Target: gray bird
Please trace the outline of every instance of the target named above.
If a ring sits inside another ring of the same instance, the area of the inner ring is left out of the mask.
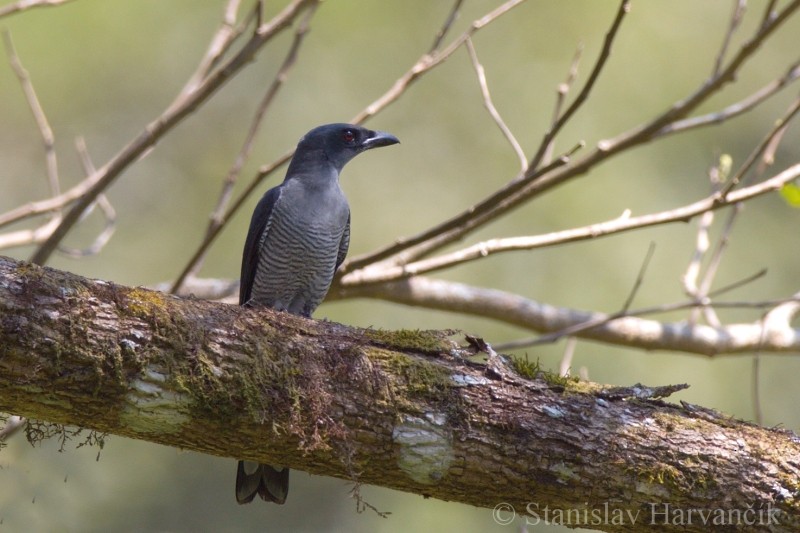
[[[240,286],[240,306],[263,306],[307,317],[311,315],[327,294],[336,270],[343,261],[348,250],[350,233],[350,209],[338,179],[344,165],[361,152],[374,148],[400,143],[394,135],[349,124],[338,123],[320,126],[307,133],[299,142],[283,182],[266,193],[258,203],[253,214],[243,253]],[[289,469],[239,460],[236,481],[236,499],[239,504],[250,503],[257,494],[266,501],[284,504],[288,491]]]

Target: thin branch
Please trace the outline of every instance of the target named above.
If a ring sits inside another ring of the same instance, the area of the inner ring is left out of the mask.
[[[645,275],[655,251],[655,243],[651,242],[645,255],[634,283],[628,296],[621,309],[622,311],[627,312],[630,308],[634,299],[640,288],[644,280]]]
[[[444,23],[438,32],[431,47],[428,52],[429,56],[437,52],[441,46],[446,35],[458,17],[464,0],[455,0],[454,4],[449,13]]]
[[[562,110],[566,97],[573,85],[578,73],[578,69],[584,48],[583,43],[579,43],[573,58],[565,81],[559,84],[557,90],[557,94],[550,129],[554,128],[561,116]],[[555,139],[551,139],[546,148],[542,160],[542,164],[546,165],[551,161],[555,145]]]
[[[661,129],[657,136],[671,134],[709,125],[721,123],[749,111],[800,77],[800,60],[790,66],[784,75],[766,85],[757,91],[745,98],[720,110],[700,116],[687,118],[673,122]]]
[[[724,62],[724,58],[730,45],[731,40],[733,35],[740,24],[746,8],[746,0],[736,0],[736,2],[729,26],[724,38],[720,51],[717,56],[712,73],[712,77],[716,77],[719,73]]]
[[[142,133],[127,145],[98,171],[96,181],[86,193],[78,199],[52,234],[33,254],[31,261],[37,264],[44,264],[56,249],[62,240],[77,222],[86,208],[134,162],[138,159],[169,131],[204,103],[224,84],[243,68],[251,63],[256,52],[276,35],[289,26],[294,19],[314,0],[293,0],[269,22],[262,24],[236,54],[218,68],[193,92],[188,96],[182,104],[169,110],[147,125]]]
[[[230,201],[234,186],[245,164],[250,157],[255,140],[260,130],[267,111],[281,88],[288,78],[288,74],[296,62],[300,48],[310,27],[310,22],[319,4],[311,5],[295,32],[293,41],[282,64],[278,70],[257,108],[244,142],[231,168],[223,181],[222,189],[216,206],[212,212],[204,240],[200,246],[202,253],[194,256],[192,261],[185,267],[174,283],[171,292],[176,293],[186,278],[194,274],[201,268],[206,251],[211,242],[227,220],[225,216],[225,211]]]
[[[96,181],[97,175],[93,175],[88,177],[58,196],[22,205],[5,213],[0,216],[0,228],[22,220],[55,211],[59,210],[84,195]]]
[[[701,270],[701,264],[710,247],[709,232],[714,220],[715,215],[713,210],[702,214],[698,225],[695,251],[692,258],[682,279],[685,294],[695,300],[700,301],[707,297],[708,287],[704,293],[699,281]],[[732,158],[724,153],[719,159],[718,164],[710,169],[708,175],[711,185],[711,193],[717,194],[725,180],[728,179],[731,170]],[[699,318],[700,309],[695,307],[690,315],[688,322],[694,326]],[[709,317],[708,323],[712,325],[719,325],[715,315]],[[709,312],[714,314],[713,309]]]
[[[732,291],[749,284],[767,275],[767,269],[763,269],[754,273],[739,280],[735,281],[713,291],[708,291],[708,297],[713,298]]]
[[[701,215],[698,225],[694,252],[685,272],[682,278],[682,282],[684,289],[684,293],[696,300],[700,300],[699,277],[701,270],[702,261],[710,248],[709,231],[714,219],[714,211],[707,211]],[[691,317],[690,323],[696,323],[696,317]]]
[[[725,197],[738,185],[745,175],[770,147],[776,137],[780,136],[790,122],[800,111],[800,97],[797,97],[785,114],[776,121],[773,127],[752,152],[736,172],[721,189],[719,193],[719,197]]]
[[[350,120],[354,123],[359,124],[370,118],[403,95],[409,86],[421,76],[445,61],[472,36],[477,32],[525,1],[526,0],[508,0],[482,17],[473,21],[467,30],[454,40],[445,48],[432,54],[425,54],[380,97]]]
[[[98,207],[102,213],[105,221],[103,229],[89,246],[84,248],[76,248],[59,245],[58,251],[71,257],[78,258],[96,255],[102,251],[113,235],[116,229],[116,211],[105,194],[101,194],[91,206],[87,210],[84,218],[94,211],[94,206]]]
[[[44,145],[48,180],[51,196],[60,195],[60,188],[54,135],[34,88],[28,72],[21,63],[12,40],[11,34],[7,29],[2,32],[5,47],[9,62],[23,90],[26,100],[38,127]]]
[[[21,86],[27,102],[37,125],[44,145],[48,182],[51,195],[58,196],[60,192],[60,185],[53,133],[36,93],[29,75],[16,52],[10,32],[6,30],[3,34],[4,43],[9,62]],[[34,229],[26,229],[0,235],[0,249],[44,242],[61,223],[61,212],[54,212],[47,222]],[[4,217],[0,217],[0,226],[2,226]]]
[[[93,211],[95,206],[99,207],[103,214],[105,219],[105,223],[104,228],[89,247],[83,249],[69,248],[63,246],[59,246],[59,251],[72,257],[78,258],[98,254],[110,240],[114,233],[116,228],[116,212],[112,205],[105,194],[99,194],[96,200],[84,213],[82,219],[90,215]],[[78,137],[75,142],[76,148],[80,156],[82,165],[87,176],[90,176],[97,171],[88,152],[85,141],[82,137]]]
[[[466,46],[479,83],[483,99],[484,106],[491,116],[518,157],[520,164],[520,170],[523,174],[527,169],[528,165],[527,159],[522,148],[513,134],[503,120],[493,103],[486,78],[485,71],[478,58],[472,41],[469,37],[466,41]]]
[[[5,249],[45,242],[49,238],[60,223],[59,218],[52,218],[50,221],[33,229],[24,229],[8,233],[0,234],[0,249]]]
[[[761,425],[763,424],[763,417],[761,405],[760,374],[760,364],[761,358],[760,353],[756,353],[753,358],[752,365],[752,383],[751,381],[752,391],[753,412],[754,414],[753,419],[756,424]]]
[[[711,293],[711,287],[721,264],[722,258],[730,240],[730,235],[732,231],[734,223],[740,213],[742,212],[743,204],[739,203],[733,205],[716,245],[704,274],[702,281],[699,286],[698,296],[702,297]],[[713,326],[719,326],[721,322],[712,308],[708,308],[704,310],[707,323]]]
[[[767,180],[732,192],[720,200],[719,195],[713,194],[699,201],[677,208],[636,217],[624,216],[604,222],[582,227],[550,233],[545,235],[492,239],[449,253],[404,265],[370,269],[366,268],[345,274],[339,282],[345,287],[362,284],[381,283],[444,269],[499,253],[512,251],[527,250],[590,239],[657,225],[689,220],[706,212],[744,201],[778,190],[784,185],[800,177],[800,162]]]
[[[545,134],[535,155],[531,162],[530,167],[535,170],[542,163],[544,155],[550,144],[563,127],[587,99],[606,63],[610,56],[614,41],[625,16],[630,10],[630,0],[622,0],[614,20],[605,37],[604,44],[586,83],[572,103]]]
[[[19,1],[4,6],[0,6],[0,18],[12,15],[32,8],[57,6],[68,2],[72,0],[17,0]]]
[[[774,18],[775,14],[775,7],[778,0],[769,0],[763,14],[761,24],[762,27],[766,25],[770,21]]]
[[[204,56],[194,72],[169,108],[176,107],[201,84],[224,54],[243,32],[246,24],[237,27],[236,21],[241,0],[228,0],[224,12],[223,19]]]

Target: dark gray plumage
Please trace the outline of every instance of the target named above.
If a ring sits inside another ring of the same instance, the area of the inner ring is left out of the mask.
[[[371,148],[395,144],[400,141],[390,134],[349,124],[338,123],[321,126],[310,131],[299,142],[283,183],[269,190],[259,202],[253,214],[243,253],[240,286],[240,305],[268,307],[310,317],[327,293],[336,270],[346,257],[350,235],[350,212],[348,203],[339,184],[339,175],[345,164],[358,154]],[[236,483],[237,503],[250,503],[257,493],[263,500],[284,504],[288,491],[288,468],[275,467],[239,460]]]

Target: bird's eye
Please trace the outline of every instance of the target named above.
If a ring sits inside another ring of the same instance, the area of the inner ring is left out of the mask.
[[[343,140],[347,143],[352,143],[355,139],[355,133],[352,129],[347,129],[343,131],[342,136]]]

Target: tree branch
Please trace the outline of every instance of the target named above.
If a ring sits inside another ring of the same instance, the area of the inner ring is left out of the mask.
[[[560,337],[564,331],[581,338],[647,350],[667,350],[706,355],[732,354],[752,352],[771,353],[791,353],[800,351],[800,329],[793,329],[787,317],[797,313],[796,301],[764,302],[767,306],[784,310],[775,314],[776,320],[726,325],[716,328],[703,325],[692,326],[685,323],[666,323],[641,318],[642,315],[696,307],[697,302],[682,302],[673,306],[662,305],[649,309],[632,310],[617,317],[603,313],[561,308],[538,302],[513,293],[427,277],[416,277],[380,284],[342,288],[328,297],[367,297],[399,303],[496,319],[505,323],[544,333],[556,333]],[[736,307],[749,305],[739,302]],[[713,303],[721,307],[725,304]]]
[[[12,15],[32,8],[43,7],[50,7],[60,5],[71,1],[73,0],[19,0],[4,6],[0,6],[0,18]]]
[[[464,348],[449,339],[453,332],[375,331],[310,320],[275,312],[174,297],[85,278],[0,257],[0,409],[35,418],[223,456],[276,463],[310,472],[491,508],[502,502],[531,514],[530,502],[553,509],[598,511],[610,505],[630,521],[574,524],[614,531],[706,531],[702,522],[676,528],[659,514],[665,506],[690,509],[763,510],[770,522],[756,523],[752,531],[800,531],[795,505],[800,478],[800,441],[791,431],[763,429],[690,404],[670,405],[658,399],[684,387],[605,387],[540,372],[534,365],[510,361],[495,353],[486,366],[465,359],[477,349],[493,350],[479,338]]]

